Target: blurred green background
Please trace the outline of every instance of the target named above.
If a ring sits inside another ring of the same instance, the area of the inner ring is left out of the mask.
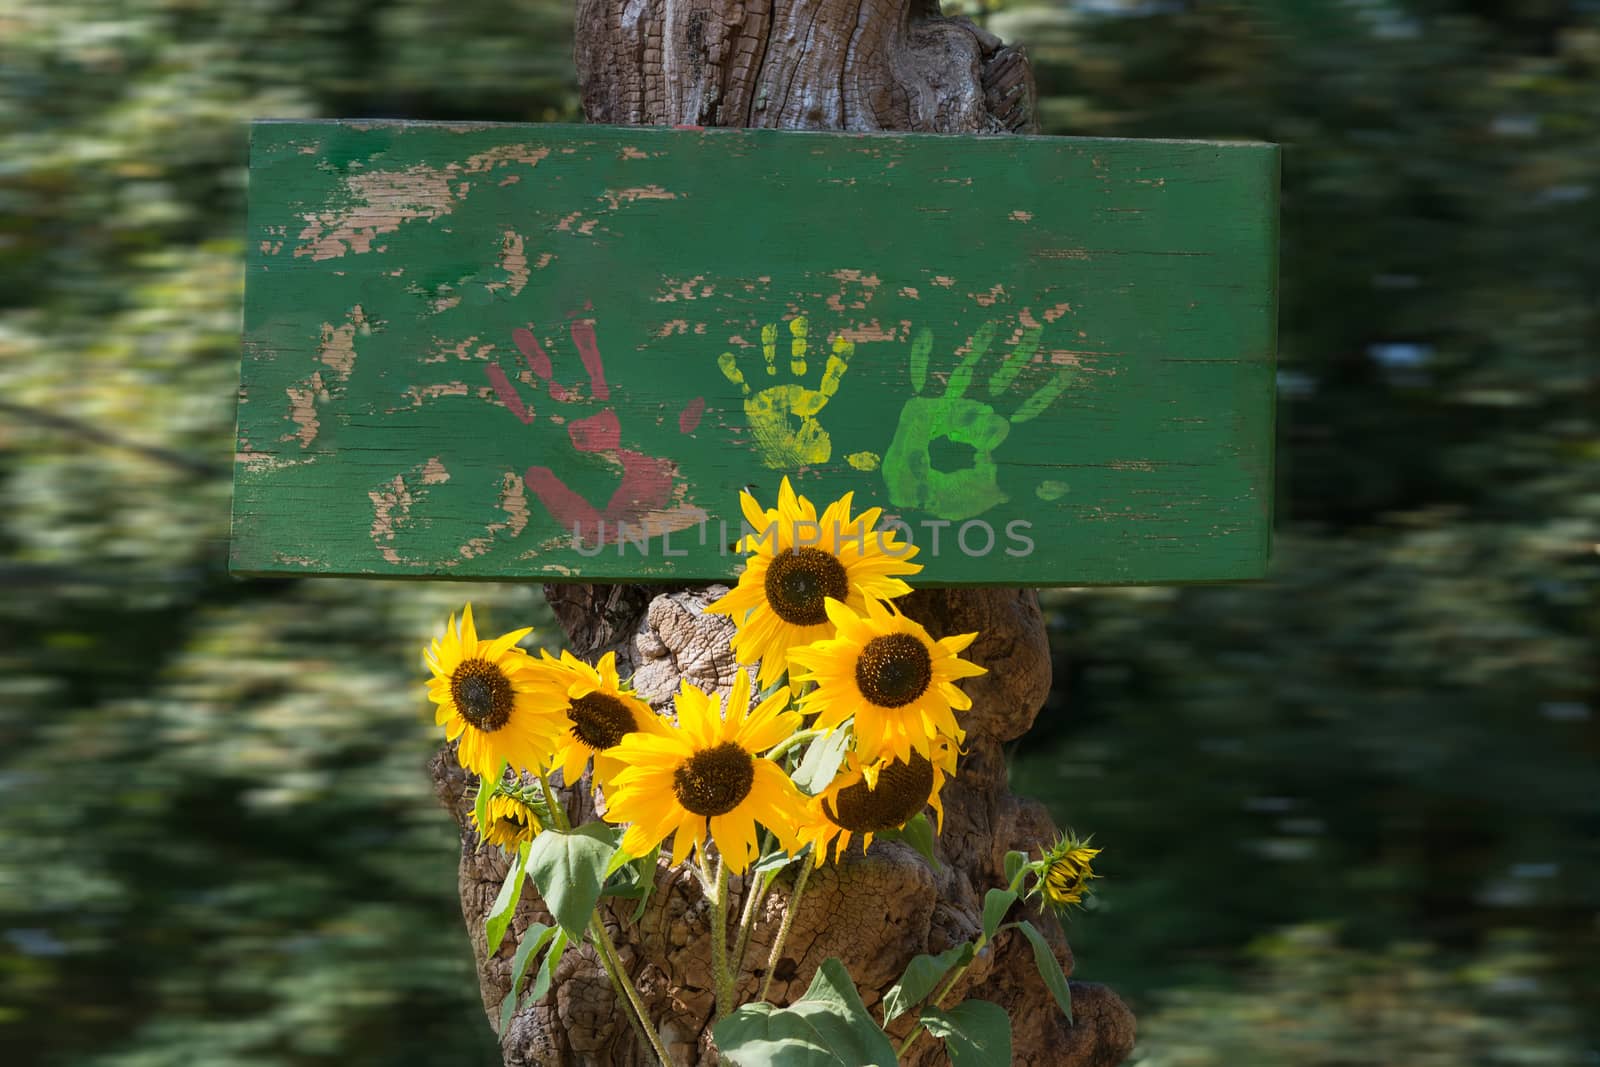
[[[1600,668],[1600,4],[1571,0],[1003,3],[975,13],[1034,57],[1047,133],[1260,138],[1285,145],[1279,527],[1273,580],[1247,587],[1052,592],[1046,598],[1058,662],[1052,701],[1014,764],[1014,782],[1105,848],[1098,907],[1070,922],[1083,976],[1111,980],[1141,1013],[1143,1067],[1600,1064]],[[256,116],[392,116],[537,121],[574,119],[569,5],[558,0],[0,0],[0,1060],[11,1064],[147,1066],[496,1063],[454,897],[455,832],[433,801],[422,765],[435,739],[421,693],[420,642],[468,596],[498,628],[549,620],[535,589],[338,581],[236,582],[224,573],[242,264],[245,121]]]

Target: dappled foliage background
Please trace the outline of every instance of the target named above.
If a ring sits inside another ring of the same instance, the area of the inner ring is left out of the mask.
[[[1273,580],[1252,586],[1054,592],[1046,596],[1059,663],[1052,701],[1014,764],[1014,782],[1103,846],[1100,906],[1070,923],[1083,975],[1112,981],[1140,1010],[1145,1067],[1600,1063],[1600,554],[1600,9],[1577,0],[1091,1],[1043,6],[1008,0],[974,12],[1034,57],[1048,133],[1263,138],[1285,145],[1279,527]],[[416,650],[445,614],[469,596],[500,626],[550,622],[534,589],[343,581],[235,582],[225,572],[248,118],[268,116],[395,116],[543,121],[574,118],[568,5],[558,0],[0,0],[0,953],[0,1058],[12,1063],[119,1066],[495,1063],[454,898],[455,830],[433,803],[422,764],[433,743]]]

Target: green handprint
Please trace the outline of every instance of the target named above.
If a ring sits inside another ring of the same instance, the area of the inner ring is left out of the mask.
[[[791,470],[827,462],[831,456],[831,439],[816,418],[837,390],[854,350],[854,342],[835,336],[818,389],[810,389],[796,381],[753,391],[738,367],[736,355],[725,351],[717,362],[725,377],[743,390],[746,416],[764,465],[774,469]],[[807,317],[799,316],[789,322],[790,373],[797,379],[807,375],[810,346]],[[762,327],[762,351],[768,376],[777,376],[778,323]]]
[[[965,396],[978,365],[990,350],[998,324],[985,323],[972,338],[970,350],[950,376],[942,396],[923,396],[933,341],[931,330],[922,329],[913,341],[910,357],[910,378],[918,395],[905,402],[894,437],[882,461],[882,473],[893,505],[920,509],[950,520],[963,520],[980,514],[1009,499],[997,483],[997,467],[992,454],[1006,440],[1012,426],[1035,418],[1053,403],[1071,383],[1073,368],[1062,368],[1008,417],[1000,415],[991,404]],[[986,390],[991,399],[1002,396],[1037,352],[1043,327],[1029,327],[988,379]],[[972,465],[951,471],[938,470],[933,464],[930,447],[941,439],[973,448]]]

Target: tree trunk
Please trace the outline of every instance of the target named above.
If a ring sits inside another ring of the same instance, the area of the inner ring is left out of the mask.
[[[967,21],[940,17],[936,8],[874,1],[578,0],[576,58],[586,114],[591,122],[1003,134],[1032,129],[1033,81],[1024,55]],[[899,602],[936,637],[977,630],[982,634],[965,655],[990,671],[964,684],[974,707],[961,718],[968,735],[958,774],[946,787],[938,872],[906,846],[891,841],[813,871],[771,989],[780,1005],[802,994],[823,959],[842,959],[872,1009],[916,953],[936,953],[977,935],[984,891],[1004,883],[1003,856],[1050,842],[1056,831],[1042,806],[1009,794],[1002,745],[1027,731],[1050,688],[1051,667],[1043,619],[1031,591],[920,590]],[[545,589],[577,655],[591,660],[613,649],[643,698],[666,709],[681,678],[726,691],[737,669],[728,648],[732,621],[702,611],[725,587],[665,590],[632,585],[562,585]],[[710,1038],[713,996],[706,901],[697,878],[662,859],[657,888],[638,924],[630,921],[632,902],[606,917],[622,957],[678,1064],[715,1064]],[[1100,985],[1072,982],[1075,1022],[1068,1026],[1036,972],[1026,940],[1007,932],[970,968],[947,1004],[973,993],[1004,1006],[1013,1021],[1015,1062],[1056,1067],[1112,1067],[1133,1047],[1134,1019],[1116,995]],[[506,1065],[649,1064],[590,946],[565,955],[550,995],[516,1014],[500,1039]],[[530,922],[551,920],[535,893],[524,894],[509,937],[496,955],[487,957],[482,925],[507,871],[498,849],[480,849],[469,824],[472,782],[446,749],[432,763],[438,794],[462,827],[461,898],[489,1018],[497,1023],[516,941]],[[793,881],[792,867],[764,901],[739,980],[739,1000],[754,996]],[[1059,925],[1048,916],[1029,914],[1053,944],[1068,975],[1074,962]],[[903,1060],[908,1064],[945,1063],[939,1043],[924,1035]],[[896,1038],[910,1029],[909,1015],[889,1028]],[[744,887],[735,879],[732,912],[737,915]]]

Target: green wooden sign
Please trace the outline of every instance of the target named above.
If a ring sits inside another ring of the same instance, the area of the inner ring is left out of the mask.
[[[253,127],[245,333],[232,545],[235,572],[554,580],[729,578],[737,569],[741,487],[773,506],[782,477],[819,504],[850,490],[920,547],[921,585],[1156,583],[1260,577],[1268,554],[1272,480],[1278,152],[1272,145],[1160,141],[360,122],[266,122]]]

